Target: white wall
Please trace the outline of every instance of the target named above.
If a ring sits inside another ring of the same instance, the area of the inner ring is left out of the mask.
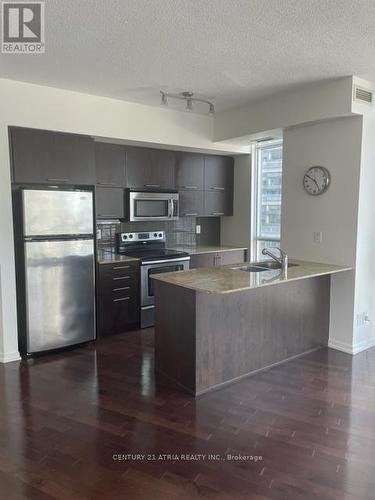
[[[215,114],[214,137],[217,142],[252,135],[257,133],[274,129],[284,129],[288,127],[310,122],[319,121],[352,115],[352,76],[330,81],[325,81],[301,88],[278,94],[272,97],[257,101],[247,106],[232,110],[225,111]]]
[[[328,263],[355,266],[360,165],[361,161],[362,116],[333,120],[291,128],[284,131],[283,162],[282,246],[292,258]],[[330,345],[348,350],[353,341],[353,331],[355,271],[332,276],[331,294]],[[318,197],[309,196],[303,189],[302,184],[303,176],[307,169],[314,165],[323,165],[331,172],[332,184],[326,193]],[[323,240],[321,244],[313,243],[313,231],[323,231]]]
[[[16,311],[16,298],[13,242],[8,129],[10,125],[86,134],[129,141],[133,143],[149,143],[159,145],[170,145],[179,148],[194,148],[200,151],[221,152],[240,152],[237,146],[213,143],[213,120],[212,116],[174,111],[169,108],[153,107],[53,88],[0,79],[0,232],[0,362],[18,359]]]
[[[375,135],[375,112],[371,106],[363,118],[363,125],[359,198],[358,227],[356,254],[357,258],[356,265],[355,288],[355,312],[353,350],[356,352],[375,345],[375,329],[374,325],[375,317],[375,145],[374,141]],[[370,321],[365,323],[356,321],[358,315],[363,318],[364,314],[368,315]]]
[[[233,217],[221,217],[221,245],[232,245],[250,248],[251,232],[251,155],[242,155],[235,157],[234,170],[234,196]]]

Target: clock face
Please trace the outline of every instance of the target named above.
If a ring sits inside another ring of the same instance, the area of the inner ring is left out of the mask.
[[[327,189],[330,183],[330,174],[328,170],[324,167],[318,166],[314,166],[309,169],[304,176],[303,181],[303,185],[305,190],[308,194],[316,196],[324,193]]]

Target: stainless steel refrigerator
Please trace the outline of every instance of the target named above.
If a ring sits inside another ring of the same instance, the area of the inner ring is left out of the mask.
[[[92,191],[45,189],[23,189],[22,194],[24,262],[25,268],[26,315],[25,328],[27,354],[31,354],[81,343],[95,339],[95,272],[93,222],[93,195]]]

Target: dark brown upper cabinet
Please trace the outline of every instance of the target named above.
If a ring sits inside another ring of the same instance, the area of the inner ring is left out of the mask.
[[[66,184],[95,185],[94,153],[94,142],[90,137],[72,134],[53,132],[41,130],[12,127],[10,133],[12,155],[13,175],[14,182],[19,183]]]
[[[175,181],[177,190],[204,190],[204,155],[193,153],[185,153],[181,152],[176,155]]]
[[[96,182],[97,186],[118,187],[125,187],[125,147],[120,145],[114,144],[95,142],[95,160]]]
[[[233,215],[233,195],[232,191],[225,190],[219,191],[211,190],[213,191],[205,191],[204,212],[206,216],[229,216]]]
[[[201,216],[205,215],[204,208],[204,196],[205,192],[201,190],[197,190],[183,190],[179,191],[179,217],[197,216]]]
[[[126,147],[126,186],[130,188],[147,189],[174,189],[174,180],[175,152],[173,151],[134,147]]]
[[[120,219],[124,218],[124,189],[116,187],[107,187],[97,186],[95,192],[96,214],[96,218],[104,220]]]
[[[232,157],[224,156],[207,155],[205,158],[204,181],[205,190],[220,191],[229,190],[233,190],[233,167],[234,161]]]

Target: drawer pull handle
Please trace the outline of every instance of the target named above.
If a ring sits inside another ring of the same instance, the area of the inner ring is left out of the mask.
[[[119,218],[119,216],[114,214],[98,214],[98,217],[108,218],[112,218],[117,219]]]
[[[49,181],[54,182],[68,182],[69,179],[67,178],[48,178],[45,180]]]
[[[195,213],[185,213],[184,216],[196,216],[199,214]]]
[[[225,189],[224,187],[216,186],[212,186],[214,187],[209,188],[213,190],[224,191]]]
[[[144,186],[146,187],[153,188],[160,188],[160,184],[145,184]]]
[[[116,266],[112,268],[113,270],[122,269],[128,269],[131,267],[128,265],[124,266]]]
[[[130,300],[130,297],[125,297],[123,298],[113,299],[113,302],[117,302],[122,301]]]
[[[116,277],[112,279],[114,280],[118,280],[129,279],[132,277],[128,276],[122,276],[120,277]]]
[[[212,214],[210,215],[217,216],[221,216],[225,214],[222,212],[212,212]]]
[[[119,291],[127,290],[131,288],[128,286],[126,287],[114,288],[113,290],[114,292]]]
[[[97,184],[103,186],[116,186],[116,184],[114,183],[98,182]]]
[[[198,187],[196,186],[190,185],[186,185],[182,187],[184,187],[184,189],[198,189]]]

